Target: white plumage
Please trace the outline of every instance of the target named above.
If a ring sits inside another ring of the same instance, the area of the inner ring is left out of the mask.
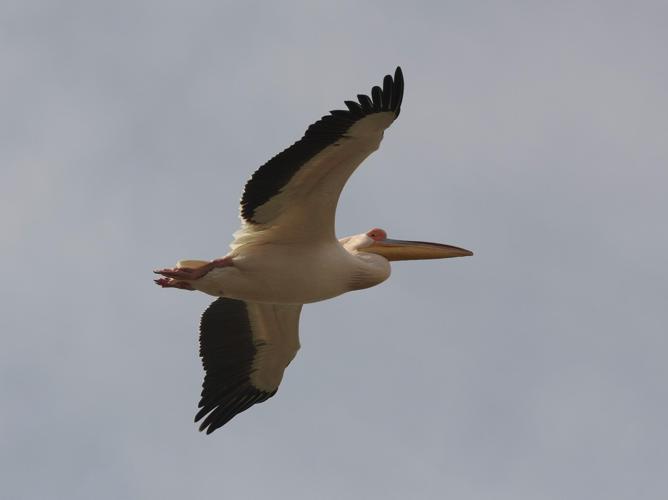
[[[385,76],[382,87],[372,87],[371,96],[358,95],[358,101],[346,101],[347,111],[334,111],[309,127],[302,139],[273,158],[254,173],[246,185],[241,202],[242,227],[235,233],[230,252],[225,257],[211,261],[180,261],[175,268],[155,271],[165,277],[155,281],[161,286],[200,291],[219,298],[205,311],[200,327],[200,352],[206,372],[197,420],[203,419],[200,429],[211,432],[254,404],[266,400],[277,391],[285,369],[299,349],[298,324],[302,304],[328,299],[350,291],[375,286],[390,277],[390,260],[444,258],[471,255],[470,251],[448,245],[388,239],[384,230],[375,228],[365,233],[337,240],[335,233],[335,213],[340,194],[349,177],[365,158],[378,148],[386,130],[399,115],[403,96],[403,74],[398,67],[393,77]]]

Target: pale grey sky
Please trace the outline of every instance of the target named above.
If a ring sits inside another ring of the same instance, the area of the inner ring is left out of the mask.
[[[180,499],[184,498],[548,500],[659,499],[668,495],[668,339],[668,139],[668,5],[664,2],[412,2],[30,1],[0,3],[0,135],[2,146],[0,201],[3,264],[0,366],[0,497],[10,499]],[[255,168],[300,137],[308,124],[378,82],[398,64],[405,70],[406,90],[401,117],[387,133],[381,147],[352,178],[342,198],[337,223],[340,236],[383,226],[393,237],[447,242],[475,250],[475,258],[394,264],[392,279],[379,287],[304,308],[301,349],[276,397],[246,412],[207,438],[192,423],[203,374],[197,356],[197,324],[209,297],[155,287],[151,270],[183,258],[210,258],[223,254],[238,223],[237,206],[243,183]]]

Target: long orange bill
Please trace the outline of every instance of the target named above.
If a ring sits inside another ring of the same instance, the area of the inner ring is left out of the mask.
[[[454,246],[436,243],[427,242],[387,239],[376,241],[370,246],[359,250],[381,255],[391,261],[408,260],[434,259],[460,257],[474,255],[471,251]]]

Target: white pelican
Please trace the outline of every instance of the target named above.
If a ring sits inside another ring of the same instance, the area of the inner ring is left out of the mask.
[[[385,76],[382,89],[374,85],[370,95],[357,95],[358,101],[345,101],[348,110],[335,110],[310,126],[300,140],[274,157],[256,171],[245,186],[240,206],[242,226],[235,234],[229,254],[211,261],[180,260],[174,268],[154,271],[164,277],[154,281],[160,286],[200,291],[218,298],[204,311],[200,326],[200,354],[206,372],[196,422],[202,420],[200,431],[212,432],[246,409],[273,396],[277,391],[285,369],[299,349],[298,324],[302,305],[331,298],[347,292],[377,285],[390,277],[390,260],[447,258],[473,255],[469,250],[443,244],[389,239],[384,229],[374,228],[364,233],[339,239],[335,235],[335,212],[340,193],[348,178],[363,160],[379,147],[384,132],[400,114],[404,85],[402,71],[398,66],[393,77]]]

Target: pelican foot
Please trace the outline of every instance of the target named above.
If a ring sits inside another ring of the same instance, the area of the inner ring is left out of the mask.
[[[232,265],[232,257],[224,257],[205,263],[198,267],[183,267],[167,268],[153,271],[155,274],[159,274],[168,278],[187,280],[196,280],[201,278],[215,268],[227,267]]]
[[[195,280],[200,278],[209,272],[210,269],[205,268],[209,266],[203,266],[200,268],[185,268],[187,267],[179,268],[180,267],[172,268],[167,268],[153,271],[155,274],[159,274],[168,278],[179,279]]]
[[[195,290],[190,283],[176,280],[171,278],[160,278],[153,281],[163,288],[175,288],[187,290]]]

